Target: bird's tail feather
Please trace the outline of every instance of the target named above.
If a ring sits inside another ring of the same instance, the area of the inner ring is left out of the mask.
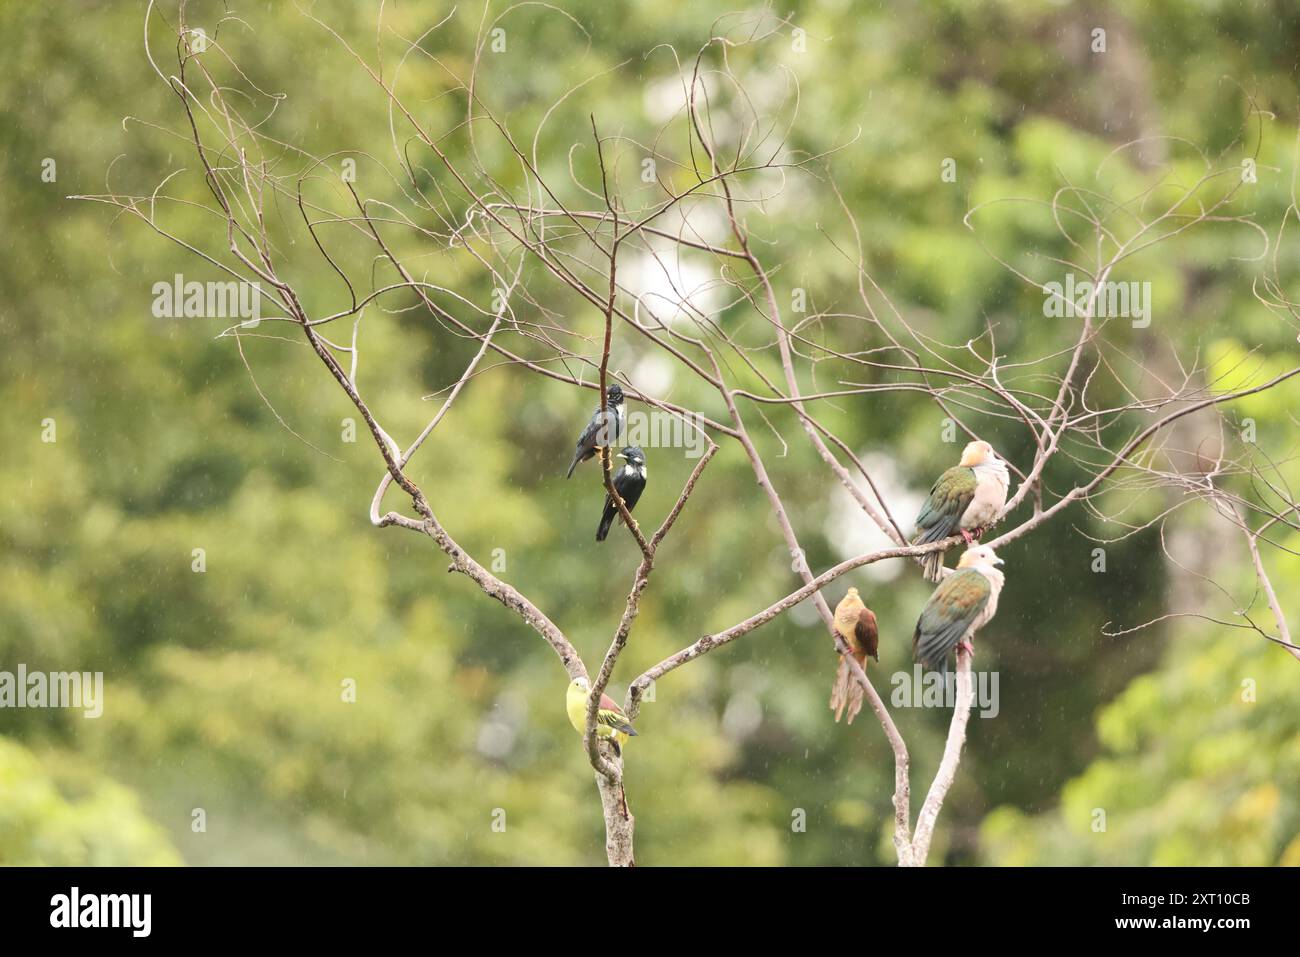
[[[937,551],[925,554],[921,558],[921,562],[925,579],[932,582],[938,582],[942,579],[941,570],[943,567],[943,551]]]
[[[574,471],[581,458],[580,452],[576,452],[568,468],[566,475],[566,479],[571,478]]]
[[[617,511],[608,511],[603,515],[596,536],[596,541],[600,542],[605,540],[617,514]]]
[[[835,719],[837,723],[846,712],[847,722],[850,725],[861,709],[865,693],[860,683],[855,680],[851,672],[846,658],[841,655],[830,701],[830,708],[835,711]],[[860,665],[865,663],[865,656],[858,660]]]

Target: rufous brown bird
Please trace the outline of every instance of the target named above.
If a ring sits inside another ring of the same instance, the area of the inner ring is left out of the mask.
[[[834,620],[835,630],[847,643],[855,660],[863,667],[868,656],[878,662],[878,629],[876,616],[862,601],[856,588],[851,586],[835,609]],[[830,708],[835,711],[836,722],[847,712],[847,723],[851,723],[862,707],[864,688],[853,677],[846,659],[841,656],[830,701]]]

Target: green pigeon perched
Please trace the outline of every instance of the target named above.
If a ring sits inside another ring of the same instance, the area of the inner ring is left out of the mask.
[[[996,566],[1004,564],[990,546],[977,545],[964,552],[956,569],[935,589],[919,617],[913,639],[914,659],[930,669],[946,672],[948,655],[955,649],[964,650],[973,655],[973,634],[995,616],[1005,576]]]
[[[629,737],[638,735],[623,710],[608,695],[602,694],[600,705],[597,711],[596,733],[598,737],[610,739],[614,742],[615,751],[619,753]],[[585,734],[587,709],[592,690],[589,680],[584,677],[578,677],[571,682],[566,693],[566,711],[572,725],[581,734]]]
[[[987,441],[975,440],[966,445],[958,465],[946,470],[934,485],[917,518],[913,544],[928,544],[959,534],[971,545],[997,517],[1005,504],[1009,485],[1009,474],[1005,463]],[[935,582],[940,581],[943,564],[943,551],[923,555],[921,561],[926,579]]]

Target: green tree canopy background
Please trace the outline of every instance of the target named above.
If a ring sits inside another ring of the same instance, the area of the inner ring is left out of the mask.
[[[600,863],[604,836],[586,757],[562,710],[566,677],[537,635],[458,575],[423,538],[371,527],[366,511],[382,468],[368,439],[344,440],[351,405],[299,341],[217,338],[219,323],[151,316],[153,283],[212,275],[140,224],[68,195],[147,191],[174,169],[193,166],[174,97],[143,56],[143,8],[9,3],[1,8],[5,255],[0,258],[0,551],[0,667],[105,672],[105,712],[0,710],[0,864]],[[1284,2],[1085,4],[985,2],[851,4],[791,3],[805,50],[780,33],[746,60],[747,77],[800,89],[790,148],[823,155],[859,225],[871,271],[926,332],[958,343],[996,322],[1005,349],[1041,355],[1068,335],[962,224],[969,207],[1004,196],[1044,197],[1107,166],[1134,184],[1153,174],[1139,155],[1111,156],[1130,139],[1170,135],[1213,154],[1251,130],[1242,152],[1258,146],[1259,179],[1244,202],[1272,229],[1292,200],[1300,11]],[[1115,531],[1080,510],[1007,549],[1009,585],[976,662],[1002,675],[999,717],[972,720],[966,754],[937,832],[934,859],[953,863],[1300,864],[1300,664],[1255,633],[1187,617],[1107,638],[1195,599],[1204,613],[1227,618],[1256,588],[1243,545],[1192,512],[1183,528],[1233,600],[1201,588],[1163,560],[1155,530],[1107,546],[1107,573],[1091,572],[1093,541]],[[837,727],[825,705],[836,663],[819,623],[802,608],[659,682],[627,753],[641,864],[890,864],[892,755],[871,715]],[[501,548],[507,577],[559,622],[589,660],[609,643],[638,557],[626,536],[591,542],[601,497],[590,474],[566,483],[562,473],[593,394],[502,366],[472,380],[415,470],[451,532],[480,558]],[[581,0],[562,16],[537,4],[508,14],[508,50],[487,67],[482,96],[528,131],[579,79],[598,76],[538,144],[549,176],[563,180],[586,115],[629,134],[656,128],[657,94],[678,75],[661,42],[693,56],[724,9],[690,1],[624,5]],[[754,480],[739,449],[724,448],[668,541],[614,686],[700,636],[745,618],[795,586],[788,556],[766,510],[735,507]],[[385,101],[335,39],[288,3],[239,4],[191,3],[188,17],[239,48],[241,66],[283,97],[277,130],[312,153],[391,147]],[[1152,248],[1128,276],[1152,281],[1159,332],[1229,368],[1243,354],[1277,372],[1296,363],[1295,335],[1253,297],[1258,237],[1226,225]],[[475,351],[413,309],[366,317],[366,371],[388,426],[409,442]],[[747,219],[757,238],[776,249],[780,294],[802,287],[821,309],[856,296],[856,262],[832,252],[853,243],[830,183],[805,176]],[[889,395],[819,410],[842,437],[884,469],[908,510],[955,457],[933,405]],[[763,451],[817,569],[840,560],[855,515],[832,476],[812,470],[796,419],[774,408]],[[914,573],[885,568],[851,576],[881,620],[881,677],[910,669],[910,630],[930,588]],[[979,236],[994,249],[1061,254],[1064,240],[1033,215],[996,211]],[[896,709],[921,792],[939,759],[948,712]],[[1235,405],[1276,448],[1294,444],[1296,385]],[[657,525],[694,463],[682,455],[651,452],[651,482],[637,515]],[[430,249],[426,264],[467,299],[489,308],[493,283],[466,255]],[[428,43],[452,70],[466,70],[481,21],[464,7]],[[375,39],[375,7],[338,0],[310,9],[361,50]],[[457,115],[431,62],[413,67],[430,125],[448,129]],[[449,5],[423,2],[395,6],[385,22],[412,38],[448,14]],[[302,254],[294,278],[326,312],[339,290],[324,262]],[[1300,584],[1299,535],[1267,556],[1284,603]],[[593,337],[604,323],[590,306],[558,296],[548,302]],[[1014,463],[1032,451],[1012,428],[986,435]],[[653,374],[634,344],[618,341],[611,365]],[[1158,159],[1191,170],[1194,154],[1172,141]],[[212,220],[182,209],[181,223],[200,236]],[[1089,30],[1107,29],[1108,53],[1089,53]],[[1281,246],[1282,269],[1294,276],[1297,247]],[[956,159],[957,183],[939,182],[944,159]],[[722,321],[744,321],[744,301],[723,310]],[[361,156],[358,177],[382,175]]]

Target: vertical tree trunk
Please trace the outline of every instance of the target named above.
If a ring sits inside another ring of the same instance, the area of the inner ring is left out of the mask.
[[[907,866],[924,866],[927,860],[934,828],[945,798],[954,780],[963,749],[969,717],[973,701],[973,680],[970,654],[958,651],[957,659],[955,706],[941,763],[917,819],[916,829],[909,858],[899,862]]]
[[[635,867],[633,836],[634,820],[627,803],[623,782],[623,764],[621,758],[607,753],[608,762],[617,770],[617,777],[611,780],[599,771],[594,772],[601,799],[606,832],[606,845],[608,865],[618,867]]]

